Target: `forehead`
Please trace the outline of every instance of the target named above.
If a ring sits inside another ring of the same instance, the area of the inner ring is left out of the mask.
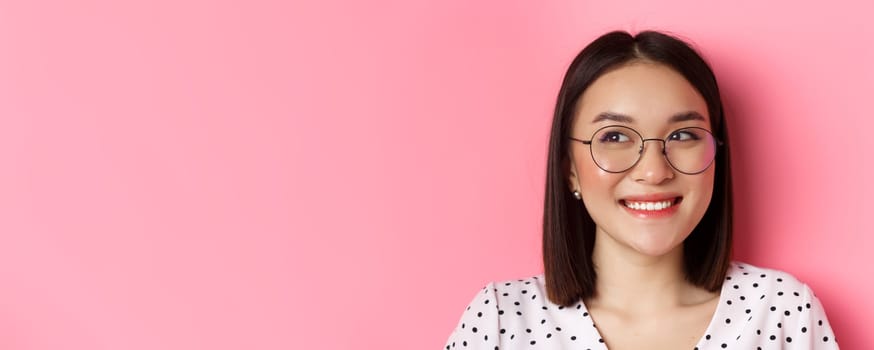
[[[700,122],[709,127],[710,123],[706,102],[694,87],[682,75],[665,65],[648,62],[634,62],[607,72],[595,80],[580,97],[576,107],[575,124],[587,130],[594,120],[602,113],[610,113],[628,116],[633,120],[630,124],[654,128],[669,124],[671,117],[678,114],[696,112],[706,119]]]

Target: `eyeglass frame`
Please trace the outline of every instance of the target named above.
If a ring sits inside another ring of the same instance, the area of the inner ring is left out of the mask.
[[[696,175],[705,172],[714,162],[718,153],[719,148],[725,144],[720,140],[709,130],[699,127],[684,127],[671,131],[665,139],[653,138],[645,138],[636,130],[630,127],[622,125],[608,125],[597,129],[589,140],[584,140],[578,139],[572,136],[567,137],[571,140],[577,141],[589,146],[591,156],[594,163],[602,170],[609,173],[623,173],[629,171],[637,165],[643,157],[643,153],[645,149],[645,142],[650,141],[662,141],[662,148],[661,152],[672,169],[686,175]],[[685,129],[698,129],[706,132],[711,135],[716,144],[716,149],[713,158],[701,171],[689,173],[676,168],[668,156],[666,150],[666,146],[668,139],[677,132]],[[600,131],[612,127],[619,127],[631,130],[641,139],[640,149],[638,151],[638,157],[636,161],[626,169],[619,171],[611,171],[603,168],[595,158],[593,149],[591,145],[594,138]]]

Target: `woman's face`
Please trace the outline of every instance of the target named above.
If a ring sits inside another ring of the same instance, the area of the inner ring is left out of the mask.
[[[578,142],[570,142],[571,168],[570,181],[571,191],[579,189],[588,212],[597,226],[596,237],[599,246],[605,244],[649,256],[661,256],[678,248],[702,218],[711,200],[714,178],[715,164],[711,164],[704,172],[694,175],[686,175],[672,168],[662,153],[662,142],[646,141],[641,159],[633,167],[623,173],[611,173],[603,170],[594,162],[588,145]],[[705,100],[687,80],[669,67],[655,63],[638,61],[607,72],[597,79],[581,96],[576,107],[571,136],[583,140],[591,139],[596,130],[609,125],[621,125],[634,129],[645,139],[664,139],[678,128],[697,127],[710,130],[710,123]]]

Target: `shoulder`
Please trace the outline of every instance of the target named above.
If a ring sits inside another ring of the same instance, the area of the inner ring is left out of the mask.
[[[723,315],[745,319],[748,330],[755,329],[755,337],[761,337],[762,342],[784,342],[785,347],[790,343],[801,348],[831,349],[836,347],[833,333],[821,304],[809,286],[791,274],[780,270],[761,267],[741,262],[732,262],[722,289],[723,293],[721,297],[725,302],[719,306]]]
[[[793,275],[785,271],[757,266],[738,261],[732,263],[727,274],[725,283],[728,284],[722,288],[739,298],[771,305],[771,308],[779,308],[791,305],[796,306],[801,302],[812,298],[812,292],[808,286]]]
[[[480,310],[475,312],[498,312],[502,315],[507,306],[514,306],[514,310],[536,307],[541,308],[550,302],[546,297],[546,292],[543,274],[539,274],[523,278],[503,280],[497,280],[490,282],[484,286],[472,300],[467,311],[484,308],[488,305],[488,309]]]
[[[470,349],[544,348],[551,349],[580,348],[596,348],[603,347],[603,341],[597,331],[591,318],[582,302],[566,307],[555,304],[548,300],[543,273],[525,278],[493,281],[478,291],[462,315],[458,323],[446,342],[445,349],[461,348]]]
[[[517,279],[498,281],[493,282],[492,285],[497,299],[506,301],[512,299],[524,299],[537,300],[538,298],[545,297],[546,293],[543,274],[539,274],[530,277]]]
[[[738,261],[731,262],[731,264],[727,273],[726,282],[734,289],[759,290],[785,289],[790,290],[796,290],[805,288],[805,284],[791,274],[780,270],[761,267]]]
[[[550,314],[560,308],[548,301],[542,274],[524,278],[508,280],[497,280],[489,283],[476,292],[446,343],[445,349],[457,347],[472,349],[492,349],[499,345],[504,349],[503,343],[529,346],[558,341],[558,334],[561,330],[561,326],[555,324],[555,315]]]
[[[752,311],[753,316],[761,316],[771,318],[786,318],[808,313],[811,308],[820,308],[819,303],[809,286],[788,272],[775,269],[764,268],[741,262],[734,262],[730,268],[725,281],[728,285],[723,286],[723,290],[728,292],[725,298],[729,301],[737,302],[750,308],[754,311],[761,310],[758,314]]]

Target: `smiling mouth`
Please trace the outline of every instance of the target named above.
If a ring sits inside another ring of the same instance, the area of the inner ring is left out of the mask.
[[[659,211],[671,208],[675,205],[679,204],[682,200],[682,196],[671,199],[667,199],[658,201],[635,201],[619,200],[620,204],[621,204],[628,208],[633,210],[646,211]]]

